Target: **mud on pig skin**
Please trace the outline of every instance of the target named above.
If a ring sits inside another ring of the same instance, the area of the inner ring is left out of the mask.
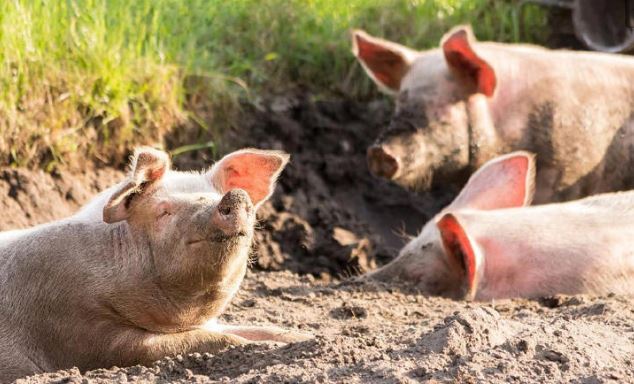
[[[411,281],[424,292],[458,298],[485,300],[514,297],[534,298],[559,294],[634,294],[634,191],[604,194],[566,203],[558,203],[529,207],[534,191],[534,158],[530,153],[520,151],[496,158],[488,162],[471,177],[456,199],[423,227],[422,232],[405,246],[395,260],[369,275],[370,278],[389,281],[396,279]]]
[[[257,207],[272,194],[276,179],[288,161],[288,155],[278,151],[243,150],[232,153],[213,167],[209,174],[210,187],[205,191],[173,191],[161,182],[169,172],[170,162],[166,153],[149,148],[141,148],[135,152],[127,179],[111,189],[105,200],[97,200],[102,209],[104,221],[73,217],[24,230],[7,232],[0,236],[0,383],[29,374],[76,366],[82,369],[150,363],[166,355],[195,352],[214,352],[227,346],[265,340],[287,342],[307,339],[309,335],[277,328],[218,324],[215,320],[223,311],[238,289],[246,271]]]
[[[611,54],[551,50],[534,46],[475,41],[470,28],[462,26],[454,29],[444,36],[438,49],[418,51],[375,37],[358,30],[353,32],[353,52],[371,78],[385,91],[395,96],[396,108],[391,122],[368,150],[368,166],[375,175],[392,180],[402,186],[422,190],[449,183],[463,183],[472,172],[492,158],[516,150],[527,150],[537,154],[537,188],[534,200],[538,203],[569,200],[594,194],[634,188],[634,175],[630,171],[634,165],[634,72],[634,58]]]

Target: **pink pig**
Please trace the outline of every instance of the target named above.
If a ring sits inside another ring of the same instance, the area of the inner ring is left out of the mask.
[[[474,173],[456,199],[423,227],[422,232],[405,246],[395,260],[371,274],[371,278],[386,280],[397,278],[414,281],[424,292],[458,298],[485,300],[513,297],[536,297],[558,294],[605,293],[634,294],[634,191],[605,194],[570,202],[528,207],[533,196],[535,172],[534,155],[521,151],[490,160]]]
[[[490,159],[517,150],[525,150],[538,154],[535,201],[541,203],[571,200],[591,195],[634,188],[634,179],[629,171],[634,165],[634,72],[634,59],[628,56],[546,49],[527,45],[477,42],[468,27],[458,27],[445,34],[438,49],[419,51],[357,31],[353,32],[353,52],[368,74],[382,89],[395,96],[395,111],[391,121],[368,150],[368,165],[371,172],[407,188],[424,190],[453,183],[461,186],[469,175]]]

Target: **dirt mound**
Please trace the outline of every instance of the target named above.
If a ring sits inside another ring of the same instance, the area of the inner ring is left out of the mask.
[[[113,368],[81,373],[77,369],[30,377],[21,383],[66,382],[214,382],[237,383],[272,382],[349,382],[356,383],[427,382],[546,383],[569,382],[581,383],[634,382],[634,366],[631,359],[634,354],[634,302],[632,298],[579,296],[556,298],[561,304],[550,308],[537,301],[506,300],[488,304],[458,302],[440,298],[429,298],[395,285],[338,283],[321,284],[310,276],[300,276],[285,272],[252,272],[221,321],[236,324],[274,324],[301,329],[317,335],[314,340],[287,345],[257,344],[232,348],[217,354],[197,354],[167,357],[150,367]]]
[[[90,169],[81,174],[73,174],[63,171],[52,174],[46,173],[40,170],[34,171],[24,169],[2,168],[0,172],[0,200],[0,208],[3,212],[0,216],[0,230],[6,230],[23,228],[59,219],[71,215],[83,204],[92,198],[95,194],[119,181],[123,176],[122,172],[110,168],[100,169]]]

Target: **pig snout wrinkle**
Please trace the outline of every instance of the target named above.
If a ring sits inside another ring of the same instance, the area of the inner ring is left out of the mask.
[[[382,146],[378,145],[375,145],[368,148],[367,155],[368,166],[370,170],[375,176],[390,179],[394,178],[399,168],[399,161]]]
[[[252,215],[253,207],[247,193],[240,189],[234,189],[225,194],[212,215],[211,221],[213,226],[219,230],[222,234],[218,240],[239,236],[245,236],[249,220],[249,215]]]

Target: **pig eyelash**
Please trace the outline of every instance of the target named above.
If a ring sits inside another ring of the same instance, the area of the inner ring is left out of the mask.
[[[161,212],[158,217],[158,219],[160,219],[167,216],[171,215],[171,212],[170,212],[166,210],[162,212]]]

